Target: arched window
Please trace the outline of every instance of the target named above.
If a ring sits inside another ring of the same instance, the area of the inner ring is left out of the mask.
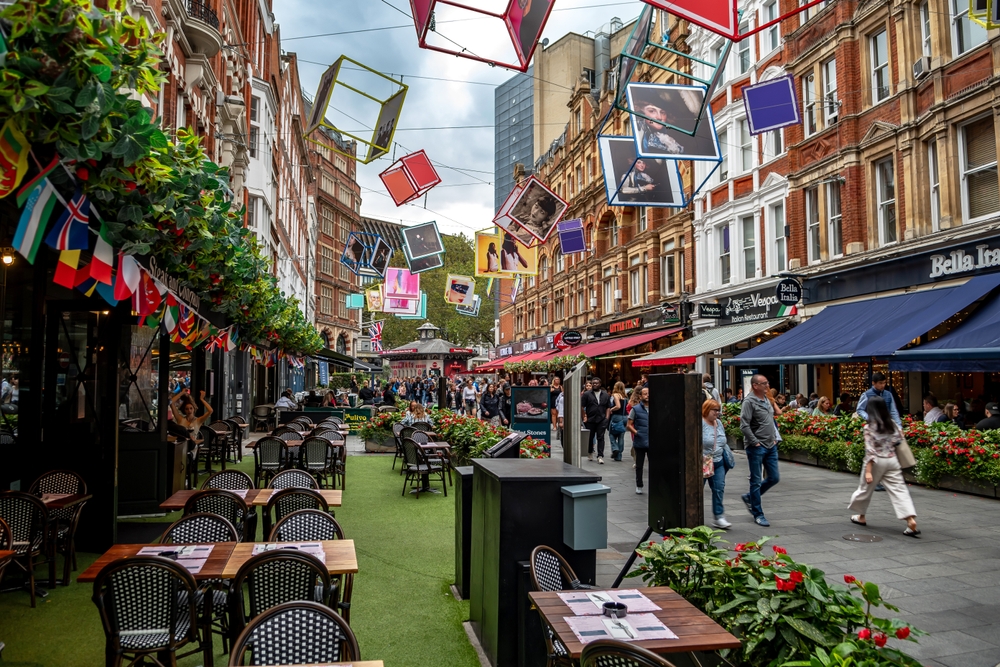
[[[331,343],[328,330],[321,331],[321,337],[324,347],[328,349],[331,347]]]
[[[347,354],[347,340],[346,335],[342,333],[337,337],[336,346],[336,351],[341,354]]]
[[[548,257],[542,256],[539,262],[539,272],[540,276],[543,281],[548,279]]]

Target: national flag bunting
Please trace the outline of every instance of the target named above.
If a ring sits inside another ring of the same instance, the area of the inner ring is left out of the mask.
[[[33,265],[51,215],[57,202],[56,191],[47,178],[43,178],[40,182],[34,185],[24,202],[24,208],[13,241],[13,247]],[[19,205],[22,198],[19,193]]]
[[[160,292],[153,278],[145,271],[140,269],[140,278],[137,286],[132,296],[132,308],[135,313],[141,317],[153,313],[160,306],[162,299]]]
[[[31,147],[11,117],[4,125],[0,132],[0,198],[6,197],[18,187],[28,168],[28,157]],[[6,48],[3,48],[3,56],[6,56]],[[0,35],[0,42],[4,39]]]
[[[140,267],[136,261],[132,256],[119,253],[118,268],[114,289],[114,298],[118,300],[125,300],[132,296],[139,284],[140,280]]]
[[[369,333],[371,344],[371,350],[374,352],[383,352],[382,338],[382,334],[384,323],[383,321],[377,321],[372,323],[369,329]]]
[[[81,250],[64,250],[60,252],[53,280],[57,284],[72,289],[76,283],[77,272]]]
[[[97,281],[108,285],[112,285],[112,276],[114,257],[114,250],[107,238],[108,232],[106,224],[102,222],[93,253],[93,258],[90,264],[90,276]]]
[[[64,210],[46,238],[46,245],[55,250],[89,250],[89,220],[90,202],[81,190],[77,190],[66,205]]]
[[[179,304],[174,294],[168,291],[165,298],[165,305],[163,319],[164,326],[168,335],[173,336],[177,330],[179,321]]]
[[[89,271],[89,266],[84,266],[77,270],[73,286],[79,291],[89,297],[94,293],[97,282],[90,278]]]
[[[226,349],[226,351],[232,351],[240,346],[238,331],[235,327],[231,327],[228,331],[228,339]]]

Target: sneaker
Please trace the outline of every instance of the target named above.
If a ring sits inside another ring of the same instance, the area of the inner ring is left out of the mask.
[[[641,495],[643,494],[643,487],[636,487],[636,494]]]
[[[591,454],[588,454],[588,460],[590,461],[594,461],[594,457],[593,453],[589,453]]]
[[[744,503],[747,509],[747,511],[753,515],[753,510],[750,499],[749,494],[741,494],[741,499]]]
[[[769,521],[763,516],[765,515],[756,516],[754,520],[757,525],[764,527],[769,527],[770,525]]]
[[[604,464],[604,461],[602,457],[598,457],[598,463],[600,464]]]
[[[730,528],[732,524],[725,519],[724,515],[718,515],[714,520],[712,524],[714,528],[726,529]]]
[[[875,490],[877,492],[882,492],[886,491],[885,487],[880,483],[876,485]]]

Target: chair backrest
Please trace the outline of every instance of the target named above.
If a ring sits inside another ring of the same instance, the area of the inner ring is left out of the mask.
[[[221,436],[228,437],[232,435],[232,426],[226,420],[218,420],[208,424],[208,427]]]
[[[329,510],[328,503],[318,491],[306,488],[287,488],[275,492],[268,500],[265,511],[267,517],[271,516],[272,508],[274,512],[275,522],[279,522],[286,516],[296,511],[304,509],[313,509],[325,511]]]
[[[43,474],[33,482],[29,490],[31,495],[44,494],[87,494],[87,486],[82,476],[72,470],[53,470]]]
[[[313,509],[301,509],[288,514],[276,523],[267,539],[273,542],[302,541],[318,541],[340,539],[345,539],[343,529],[333,516],[321,510]]]
[[[296,440],[303,440],[303,434],[293,429],[288,429],[290,430],[281,433],[275,436],[279,439],[286,442]]]
[[[277,469],[281,467],[287,459],[288,454],[287,450],[287,446],[282,439],[269,436],[260,439],[254,448],[255,458],[260,467],[270,469]]]
[[[242,427],[246,427],[250,424],[240,415],[235,415],[230,417],[226,420],[234,423]]]
[[[112,646],[121,650],[139,646],[143,649],[172,648],[187,640],[196,640],[198,635],[197,611],[200,605],[190,604],[197,591],[197,585],[193,577],[182,565],[165,557],[153,556],[134,556],[111,562],[99,572],[94,582],[93,599],[99,610],[104,630]],[[181,617],[186,617],[186,623],[180,623]]]
[[[341,417],[332,416],[322,420],[326,423],[330,423],[335,424],[339,426],[344,424],[344,421]]]
[[[239,530],[243,525],[249,511],[248,507],[242,498],[227,490],[217,489],[199,490],[187,499],[183,511],[184,515],[199,513],[211,513],[225,518]]]
[[[13,537],[10,529],[7,523],[0,517],[0,550],[10,550],[13,542]]]
[[[421,465],[424,461],[421,450],[412,438],[403,438],[402,443],[405,461],[407,465]]]
[[[333,443],[340,442],[345,442],[346,438],[339,431],[330,429],[317,429],[313,432],[313,436],[324,438]]]
[[[306,416],[300,416],[291,420],[289,423],[300,423],[307,426],[311,424],[312,422],[310,418]]]
[[[268,418],[273,414],[274,408],[270,406],[263,405],[259,406],[255,406],[252,411],[252,415],[257,418],[264,419]]]
[[[360,652],[355,635],[342,617],[327,606],[314,602],[289,602],[272,608],[253,619],[242,632],[232,648],[229,665],[284,665],[356,661],[360,661]],[[253,654],[248,658],[244,655],[249,649]]]
[[[321,437],[309,437],[304,441],[300,451],[302,459],[302,466],[308,471],[321,471],[326,470],[330,463],[335,458],[336,453],[329,440]]]
[[[412,426],[404,426],[400,433],[398,437],[402,440],[402,439],[406,439],[411,437],[412,433],[413,433],[417,430]]]
[[[240,536],[235,526],[227,519],[217,514],[201,512],[187,515],[176,521],[164,532],[160,539],[161,544],[199,544],[223,542],[240,542]]]
[[[561,555],[556,551],[548,546],[540,545],[533,550],[530,557],[530,573],[534,589],[540,591],[563,591],[577,588],[579,581],[573,570]]]
[[[411,439],[418,444],[426,444],[430,442],[430,438],[425,431],[417,430],[410,434],[410,439]]]
[[[413,422],[411,426],[415,429],[419,431],[432,431],[432,426],[429,422],[418,421],[417,422]]]
[[[314,556],[303,552],[288,550],[273,550],[253,556],[240,567],[231,586],[230,611],[235,631],[241,631],[247,621],[280,604],[298,601],[313,601],[326,604],[331,587],[331,580],[325,565]]]
[[[289,469],[281,472],[274,476],[267,488],[276,489],[288,489],[295,488],[318,489],[319,485],[314,477],[306,471],[295,469]]]
[[[253,480],[248,474],[242,471],[233,469],[227,469],[214,472],[202,484],[201,489],[247,490],[255,488]]]
[[[275,437],[279,437],[286,434],[292,434],[298,437],[302,431],[287,424],[277,428],[273,431],[272,431],[271,435]]]
[[[387,406],[381,406],[377,409],[379,413],[394,412],[396,409],[395,405],[391,406],[385,405]]]
[[[0,518],[5,521],[12,536],[12,543],[15,551],[23,552],[27,548],[35,549],[40,546],[43,538],[46,510],[45,506],[38,497],[18,491],[1,491],[0,496]]]
[[[401,423],[396,423],[392,425],[392,432],[397,438],[401,436],[402,430],[407,427]]]
[[[674,667],[673,663],[646,649],[627,642],[610,639],[594,640],[586,644],[581,652],[580,667]]]

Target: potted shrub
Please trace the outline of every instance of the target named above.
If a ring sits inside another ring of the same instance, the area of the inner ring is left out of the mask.
[[[392,426],[399,415],[395,413],[381,413],[370,418],[359,428],[359,436],[365,441],[365,451],[372,452],[396,452],[395,439],[392,430]]]

